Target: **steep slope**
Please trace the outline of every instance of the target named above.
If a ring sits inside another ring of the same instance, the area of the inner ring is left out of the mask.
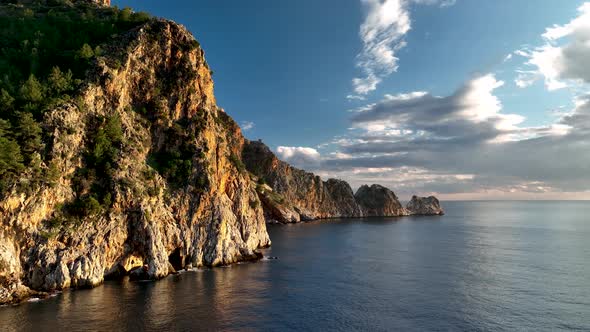
[[[75,102],[66,102],[45,112],[42,124],[45,131],[47,152],[40,167],[55,169],[56,180],[51,183],[41,182],[24,190],[16,186],[9,190],[0,204],[0,303],[16,301],[27,293],[27,289],[44,290],[97,286],[107,277],[125,273],[135,267],[143,267],[145,278],[156,279],[168,275],[169,271],[190,266],[213,266],[258,258],[255,249],[270,245],[262,209],[255,188],[240,160],[244,139],[237,124],[216,105],[210,71],[204,58],[204,53],[192,36],[184,27],[166,20],[152,20],[102,46],[105,55],[97,58]],[[23,174],[23,178],[34,178],[34,174]]]
[[[363,211],[363,215],[368,217],[377,216],[402,216],[409,215],[409,213],[402,205],[395,194],[389,189],[377,184],[374,184],[370,186],[364,185],[359,188],[355,194],[355,199]]]
[[[255,176],[255,180],[259,183],[258,192],[264,205],[265,215],[268,222],[275,222],[286,223],[338,217],[361,217],[362,213],[354,198],[354,194],[349,184],[341,180],[331,179],[323,182],[320,177],[296,168],[278,159],[275,155],[266,145],[259,141],[245,141],[242,157],[247,169]]]

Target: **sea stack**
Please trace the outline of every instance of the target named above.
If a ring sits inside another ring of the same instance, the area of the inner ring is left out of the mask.
[[[400,216],[404,216],[409,214],[399,201],[395,193],[387,188],[377,184],[370,185],[372,186],[365,185],[361,186],[357,191],[355,195],[355,199],[361,208],[364,216],[371,217]]]
[[[413,196],[411,200],[406,207],[410,214],[415,215],[444,215],[444,211],[440,205],[439,201],[435,196],[423,197]]]

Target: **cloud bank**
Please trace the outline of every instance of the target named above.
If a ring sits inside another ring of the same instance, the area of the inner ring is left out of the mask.
[[[524,119],[521,115],[503,113],[503,104],[494,93],[505,83],[488,74],[468,81],[451,95],[442,97],[421,91],[385,96],[381,101],[361,107],[352,113],[350,133],[333,141],[331,146],[336,150],[321,157],[315,149],[291,148],[282,147],[279,155],[288,160],[296,160],[299,167],[313,170],[326,177],[336,177],[348,180],[355,187],[365,183],[383,183],[405,196],[414,193],[440,193],[449,195],[463,193],[519,193],[540,194],[590,191],[590,94],[575,99],[575,107],[550,125],[537,127],[521,126]]]

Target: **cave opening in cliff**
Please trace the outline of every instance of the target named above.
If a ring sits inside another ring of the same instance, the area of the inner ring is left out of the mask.
[[[177,248],[169,255],[168,259],[173,268],[178,271],[179,270],[183,269],[183,258],[181,252],[181,248]]]

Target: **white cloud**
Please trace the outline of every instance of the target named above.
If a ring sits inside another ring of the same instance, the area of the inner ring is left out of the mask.
[[[532,70],[527,71],[525,70],[517,70],[517,76],[514,80],[515,84],[519,87],[521,88],[525,88],[532,85],[536,81],[540,78],[540,74],[536,71]]]
[[[348,95],[347,94],[346,99],[351,100],[365,100],[366,98],[362,96],[356,95]]]
[[[409,8],[410,3],[428,5],[438,4],[442,7],[449,6],[456,2],[452,0],[360,0],[367,14],[360,28],[359,34],[363,44],[363,49],[358,56],[357,66],[362,70],[363,75],[352,80],[354,91],[357,96],[362,96],[376,90],[378,84],[382,82],[383,78],[398,70],[399,59],[395,54],[407,45],[404,38],[411,28],[411,20]]]
[[[243,131],[248,131],[254,128],[255,127],[255,123],[250,121],[242,121],[241,123],[241,127]]]
[[[498,139],[499,133],[513,134],[519,129],[515,126],[524,121],[521,116],[514,114],[500,114],[502,107],[501,101],[492,93],[505,83],[496,79],[494,75],[488,74],[474,79],[468,82],[453,95],[446,97],[437,97],[423,91],[392,95],[387,94],[381,102],[367,105],[358,109],[353,118],[354,126],[369,131],[372,135],[387,136],[424,136],[451,135],[447,133],[438,132],[428,129],[431,125],[435,130],[439,128],[432,125],[442,125],[455,130],[465,132],[475,125],[482,123],[480,130],[487,129],[490,136],[495,131],[491,138]]]
[[[546,30],[542,35],[546,42],[543,46],[538,47],[531,51],[526,49],[520,50],[514,54],[528,58],[526,65],[536,69],[532,71],[524,71],[519,73],[515,82],[520,87],[527,87],[542,77],[549,91],[565,88],[569,85],[568,81],[590,83],[590,1],[577,8],[580,15],[564,25],[554,25]]]
[[[297,167],[304,168],[311,168],[316,167],[320,164],[321,157],[320,153],[316,149],[309,147],[297,147],[279,146],[276,150],[277,155],[280,159],[289,163]]]

